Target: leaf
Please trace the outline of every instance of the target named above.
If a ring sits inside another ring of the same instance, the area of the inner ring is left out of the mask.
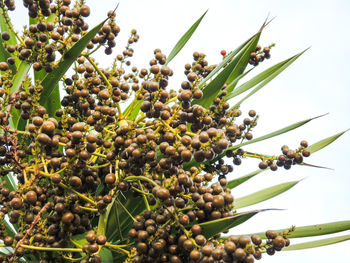
[[[349,220],[347,221],[341,221],[322,224],[312,225],[297,227],[296,226],[295,230],[288,235],[288,238],[299,238],[317,236],[338,233],[338,232],[350,230],[350,222]],[[259,233],[252,233],[247,235],[257,235],[264,239],[266,239],[267,238],[264,231]],[[288,231],[288,229],[280,229],[275,231],[278,233]]]
[[[345,241],[350,240],[350,235],[345,235],[343,236],[335,237],[324,239],[313,241],[306,242],[288,246],[288,247],[283,248],[283,251],[290,251],[297,250],[314,248],[324,246],[330,245]]]
[[[202,235],[203,235],[207,238],[213,237],[214,236],[219,233],[223,232],[230,229],[243,223],[258,213],[262,212],[263,211],[269,210],[270,209],[267,209],[263,210],[256,210],[245,212],[240,213],[233,216],[218,219],[198,224],[202,227]]]
[[[55,88],[59,81],[85,48],[91,40],[107,20],[108,18],[93,28],[87,33],[68,50],[59,63],[53,70],[52,72],[46,75],[42,82],[42,85],[44,88],[39,101],[42,106],[47,100],[50,103],[48,100],[49,97]]]
[[[102,263],[108,263],[113,262],[113,255],[112,251],[108,249],[105,247],[103,247],[100,252],[100,256],[102,257]]]
[[[116,220],[116,217],[119,216],[119,222],[123,237],[126,237],[129,231],[133,224],[133,220],[130,217],[121,206],[117,203],[117,209],[112,209],[109,216],[107,224],[106,232],[107,240],[113,242],[118,241],[120,238],[119,229],[113,224],[108,221],[112,220]],[[129,191],[120,195],[119,196],[119,200],[122,204],[128,211],[133,217],[142,213],[145,209],[145,204],[141,196],[133,196],[132,192]]]
[[[281,72],[297,59],[300,56],[304,53],[307,49],[302,52],[298,54],[293,57],[285,64],[278,70],[271,75],[259,85],[252,91],[238,102],[231,108],[236,108],[240,106],[242,103],[243,102],[258,91],[262,88],[274,78]]]
[[[288,182],[273,186],[254,193],[240,198],[238,198],[234,201],[234,205],[235,209],[237,209],[249,206],[255,204],[259,203],[272,198],[280,194],[285,192],[296,185],[300,181],[291,181],[293,182]]]
[[[31,66],[32,65],[24,61],[22,61],[18,68],[18,69],[12,80],[13,84],[13,85],[10,90],[11,92],[12,93],[17,91],[22,84],[23,80],[24,81]],[[11,112],[12,116],[12,118],[10,118],[10,124],[12,128],[16,128],[17,127],[17,123],[19,119],[19,112],[17,109],[13,108]]]
[[[306,50],[302,52],[279,63],[269,68],[264,71],[243,84],[236,89],[232,92],[227,95],[226,98],[228,100],[239,95],[240,94],[250,89],[260,83],[261,83],[254,93],[260,89],[268,83],[294,62],[297,58],[303,54]]]
[[[316,152],[320,150],[330,144],[337,139],[347,131],[348,130],[344,131],[329,137],[317,142],[317,143],[310,145],[308,148],[312,154],[313,153]]]
[[[239,52],[241,52],[237,56],[230,61],[223,69],[203,90],[203,97],[200,99],[194,99],[191,104],[199,104],[205,108],[207,108],[212,104],[215,97],[217,97],[221,90],[223,85],[227,82],[233,73],[237,78],[239,76],[236,73],[238,68],[241,68],[240,64],[244,55],[245,55],[246,51],[251,49],[252,44],[256,43],[258,38],[259,38],[260,34],[256,34],[243,48],[242,50],[238,49],[232,52],[233,56]],[[234,79],[230,80],[233,81]]]
[[[191,37],[206,14],[208,10],[204,12],[204,13],[187,31],[176,44],[172,50],[167,58],[166,65],[176,56],[185,45]]]
[[[6,220],[3,220],[3,221],[5,225],[6,233],[12,237],[14,237],[16,234],[16,232]]]
[[[258,169],[260,170],[257,170],[241,177],[231,180],[227,183],[227,188],[232,189],[243,183],[248,180],[260,173],[266,170],[264,170]]]
[[[10,39],[7,41],[5,42],[9,45],[14,45],[14,47],[17,43],[16,37],[15,35],[10,29],[5,21],[6,21],[3,13],[5,12],[7,12],[0,8],[0,26],[1,32],[8,32],[10,35]],[[11,54],[7,52],[7,51],[3,45],[4,42],[1,37],[0,40],[0,61],[5,61],[8,59],[7,58],[11,57]],[[18,67],[20,63],[20,60],[16,57],[14,57],[15,61],[15,65],[9,65],[9,68],[13,71],[11,72],[15,73],[17,69],[16,67]]]
[[[138,116],[140,109],[141,103],[142,105],[143,100],[136,100],[129,104],[129,106],[124,110],[123,115],[128,117],[126,118],[130,120],[137,118],[136,117]]]
[[[16,184],[11,173],[7,174],[7,175],[3,177],[1,175],[0,179],[0,183],[2,183],[4,181],[6,182],[4,186],[8,188],[11,191],[16,191],[17,187],[16,189]]]

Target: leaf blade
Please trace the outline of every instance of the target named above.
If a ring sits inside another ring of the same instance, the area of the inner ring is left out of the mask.
[[[165,64],[166,65],[178,54],[188,41],[191,37],[199,25],[203,18],[206,14],[208,10],[206,11],[205,11],[203,15],[192,25],[180,39],[176,44],[170,53]]]
[[[313,241],[305,242],[293,245],[283,248],[283,251],[291,251],[296,250],[307,249],[325,246],[334,244],[345,241],[350,240],[350,235],[346,235],[342,236],[329,238]]]
[[[283,193],[290,189],[300,182],[301,181],[292,181],[290,182],[282,183],[259,191],[243,197],[235,199],[234,206],[237,209],[249,206],[265,201]]]
[[[231,108],[236,108],[240,105],[247,99],[261,89],[273,79],[292,63],[305,52],[306,52],[307,49],[298,54],[293,57],[292,58],[292,59],[287,62],[280,68],[272,74],[267,78],[259,85],[252,91],[238,102]]]
[[[231,180],[227,183],[227,187],[230,189],[232,189],[238,186],[248,180],[260,173],[266,170],[259,170],[261,169],[254,171],[248,174],[235,179]]]
[[[240,213],[233,216],[210,221],[198,224],[201,226],[202,230],[202,234],[207,238],[209,238],[217,234],[232,228],[239,225],[248,220],[255,215],[259,213],[271,209],[266,209],[262,210],[256,210],[245,212]]]
[[[348,131],[346,130],[344,131],[339,133],[332,136],[328,137],[313,144],[308,147],[308,148],[312,154],[318,151],[327,146],[333,142],[346,132]]]
[[[261,82],[262,82],[263,86],[264,86],[283,71],[290,65],[300,56],[306,51],[304,51],[291,57],[267,69],[241,85],[236,89],[232,92],[227,95],[226,98],[228,100],[235,97],[248,90],[255,86]]]
[[[332,234],[344,231],[350,230],[350,220],[346,220],[348,221],[340,221],[321,224],[312,225],[297,227],[296,226],[295,230],[288,235],[288,238],[301,238],[317,236]],[[264,239],[268,238],[265,236],[265,232],[261,232],[257,233],[252,233],[247,235],[257,235]],[[275,231],[278,232],[276,233],[288,231],[288,229],[280,229]]]

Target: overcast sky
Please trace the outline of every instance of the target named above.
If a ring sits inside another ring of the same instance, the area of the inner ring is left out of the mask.
[[[167,55],[176,42],[188,28],[205,10],[209,11],[193,37],[185,48],[169,65],[176,72],[170,83],[171,88],[178,88],[184,78],[182,65],[192,61],[192,52],[197,51],[205,53],[210,64],[217,64],[221,59],[220,50],[225,49],[230,52],[257,31],[267,16],[277,18],[264,30],[260,43],[263,46],[276,42],[276,47],[271,50],[271,59],[258,66],[253,75],[311,46],[309,50],[284,72],[245,103],[241,110],[246,113],[250,109],[255,109],[260,116],[258,126],[254,131],[255,137],[259,136],[304,119],[327,113],[325,117],[315,120],[289,134],[245,148],[255,152],[278,155],[284,143],[296,149],[303,138],[311,143],[350,128],[349,113],[349,82],[350,2],[346,0],[309,0],[281,1],[275,0],[215,1],[203,0],[199,1],[181,0],[172,1],[162,0],[121,0],[117,13],[117,22],[122,30],[117,40],[120,53],[132,28],[137,28],[141,40],[134,46],[135,55],[132,61],[139,67],[147,67],[155,48],[160,48]],[[253,218],[241,227],[234,229],[233,233],[245,233],[274,229],[344,220],[350,220],[349,199],[350,174],[348,170],[350,135],[346,134],[336,142],[308,159],[309,163],[330,167],[335,170],[318,169],[305,167],[292,167],[290,171],[265,172],[253,179],[243,186],[234,190],[234,196],[239,197],[270,186],[284,182],[305,179],[287,193],[268,201],[259,204],[250,208],[282,208],[287,210],[276,212],[266,212]],[[297,252],[281,252],[272,257],[265,255],[261,262],[337,262],[341,263],[350,262],[349,242],[316,249]],[[89,19],[91,27],[104,19],[108,10],[113,9],[118,2],[107,0],[89,1],[93,14]],[[254,160],[241,168],[236,168],[229,178],[238,177],[257,168],[258,161]],[[107,65],[112,59],[96,59]],[[16,17],[17,23],[24,16]]]

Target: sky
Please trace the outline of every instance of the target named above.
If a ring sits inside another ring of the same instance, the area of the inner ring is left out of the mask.
[[[121,52],[132,29],[136,28],[141,39],[134,46],[135,53],[131,61],[137,67],[147,67],[155,48],[160,48],[165,54],[169,53],[176,42],[195,20],[209,9],[200,26],[181,53],[169,65],[174,71],[174,75],[170,81],[170,87],[177,89],[184,78],[184,64],[192,62],[192,52],[197,51],[205,53],[210,64],[217,64],[221,59],[220,51],[224,49],[228,51],[233,50],[257,31],[267,17],[275,18],[264,30],[260,42],[262,46],[276,44],[271,53],[271,58],[260,65],[251,73],[254,75],[269,67],[306,49],[312,47],[279,76],[242,105],[242,112],[246,115],[250,109],[256,110],[260,117],[254,133],[255,138],[301,120],[327,113],[329,114],[285,135],[249,146],[243,149],[265,154],[279,155],[281,146],[286,144],[292,148],[297,148],[301,140],[306,139],[310,144],[350,128],[349,109],[350,90],[348,83],[350,54],[348,44],[350,40],[350,2],[346,0],[306,0],[302,1],[254,0],[237,1],[223,0],[212,1],[206,0],[179,0],[175,1],[159,0],[120,0],[117,12],[117,24],[122,28],[117,40],[117,47],[113,54]],[[284,182],[302,180],[297,186],[280,196],[248,208],[280,208],[286,210],[265,212],[254,217],[249,221],[233,230],[232,234],[239,234],[264,231],[270,229],[288,228],[293,225],[299,226],[345,220],[350,220],[350,210],[348,205],[350,178],[347,165],[349,160],[350,133],[346,133],[331,145],[308,158],[309,163],[329,167],[333,170],[304,167],[292,167],[290,171],[264,172],[233,191],[235,198]],[[264,255],[262,262],[328,262],[350,262],[350,254],[346,252],[350,245],[349,241],[343,243],[311,250],[303,250],[295,252],[281,252],[271,257]],[[102,0],[96,1],[87,1],[93,11],[88,21],[91,27],[104,19],[108,10],[113,9],[119,1]],[[228,178],[235,178],[257,169],[258,160],[247,160],[245,165],[236,169]],[[96,60],[106,67],[112,61],[113,56],[102,59],[98,56]],[[17,16],[16,23],[21,24],[24,16]],[[350,230],[339,235],[350,234]]]

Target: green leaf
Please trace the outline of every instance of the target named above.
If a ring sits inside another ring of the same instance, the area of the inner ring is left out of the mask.
[[[46,75],[42,82],[42,85],[44,88],[40,98],[40,103],[42,106],[45,102],[52,103],[49,101],[49,97],[53,91],[56,87],[59,81],[85,48],[91,40],[98,32],[99,30],[107,20],[106,18],[105,20],[93,28],[78,41],[68,50],[59,63],[53,70],[52,72]]]
[[[285,192],[296,185],[300,181],[291,181],[293,182],[288,182],[273,186],[254,193],[240,198],[238,198],[234,201],[234,205],[235,209],[237,209],[245,207],[265,201]]]
[[[300,238],[307,237],[318,236],[337,233],[340,232],[350,230],[350,222],[349,220],[347,221],[341,221],[321,224],[296,227],[295,230],[288,235],[288,238]],[[267,238],[264,231],[259,233],[252,233],[247,235],[257,235],[265,239]],[[278,233],[288,231],[288,229],[280,229],[275,231]]]
[[[304,53],[307,49],[302,52],[298,54],[291,58],[290,59],[290,60],[283,65],[276,71],[268,77],[259,85],[247,95],[234,105],[232,108],[237,108],[247,99],[258,91],[262,88],[273,79],[286,68],[291,64],[300,56]],[[246,88],[245,86],[244,88]]]
[[[230,189],[232,189],[243,183],[248,180],[260,173],[266,170],[264,170],[258,169],[260,170],[257,170],[241,177],[231,180],[227,183],[227,187]]]
[[[102,263],[108,263],[113,262],[113,255],[112,251],[108,249],[105,247],[103,247],[100,252],[100,256],[102,257]]]
[[[140,111],[140,107],[143,101],[144,100],[136,100],[129,104],[129,106],[124,110],[123,115],[128,117],[126,118],[130,120],[131,120],[136,118],[138,115]]]
[[[305,51],[302,52],[283,61],[269,68],[264,71],[243,84],[236,89],[232,92],[227,95],[226,98],[228,100],[239,95],[240,94],[250,89],[260,83],[261,83],[254,93],[256,92],[268,83],[294,62],[298,57],[302,55]]]
[[[10,173],[6,174],[8,175],[2,177],[1,175],[0,179],[0,183],[3,183],[1,182],[5,181],[5,185],[4,186],[8,188],[11,191],[16,191],[17,189],[16,184],[13,178],[13,175]]]
[[[133,221],[128,214],[121,206],[117,201],[117,209],[112,209],[108,218],[107,226],[106,231],[107,240],[113,242],[117,241],[121,239],[120,235],[119,230],[115,225],[109,222],[116,222],[116,217],[119,216],[119,220],[121,232],[123,237],[126,237],[129,231],[133,224]],[[128,211],[133,217],[142,213],[146,209],[145,204],[142,197],[138,196],[135,197],[131,191],[118,195],[120,196],[118,198],[121,203]]]
[[[330,144],[337,139],[347,131],[348,130],[344,131],[329,137],[322,140],[316,143],[309,146],[308,148],[312,154],[313,153],[316,152],[320,150]]]
[[[241,50],[239,48],[232,52],[233,56],[239,52],[241,52],[237,56],[231,60],[203,90],[203,97],[200,99],[193,99],[192,104],[198,104],[206,108],[207,108],[212,104],[215,97],[217,97],[221,90],[223,85],[227,82],[233,73],[236,78],[243,72],[237,70],[241,68],[242,58],[243,58],[247,50],[250,50],[252,45],[257,42],[257,39],[259,39],[260,34],[256,34]],[[234,79],[230,80],[233,81]]]
[[[3,11],[0,7],[0,28],[1,32],[8,32],[10,35],[10,39],[7,41],[5,42],[9,45],[14,45],[14,47],[17,43],[16,37],[15,35],[10,29],[5,21],[6,21],[4,15],[4,9]],[[0,40],[0,61],[5,61],[8,59],[7,58],[11,57],[11,54],[7,52],[7,51],[3,45],[4,42],[1,37]],[[17,57],[13,57],[15,58],[15,65],[9,65],[9,68],[13,71],[11,72],[15,73],[20,63],[20,61]]]
[[[22,84],[23,80],[24,81],[31,66],[32,65],[24,61],[22,61],[18,68],[17,72],[14,76],[12,81],[13,83],[13,85],[10,90],[11,92],[12,93],[17,91]],[[19,112],[17,109],[13,108],[11,112],[12,116],[12,118],[10,118],[10,124],[12,128],[16,128],[19,118]]]
[[[269,210],[270,209],[266,209],[264,210],[256,210],[245,212],[240,213],[233,216],[222,218],[215,220],[210,221],[199,224],[202,228],[202,234],[207,238],[213,237],[214,236],[219,233],[223,232],[230,229],[243,223],[258,213],[262,212],[263,211]]]
[[[200,23],[207,12],[206,10],[203,15],[193,24],[181,38],[176,44],[172,50],[167,58],[166,65],[176,56],[185,45],[191,37],[197,28]]]
[[[14,237],[16,234],[16,232],[12,226],[11,228],[11,225],[5,220],[3,220],[3,221],[5,225],[6,233],[12,237]]]
[[[291,251],[296,250],[307,249],[325,246],[334,244],[345,241],[350,240],[350,235],[345,235],[343,236],[335,237],[324,239],[313,241],[306,242],[288,246],[288,247],[283,248],[283,251]]]

